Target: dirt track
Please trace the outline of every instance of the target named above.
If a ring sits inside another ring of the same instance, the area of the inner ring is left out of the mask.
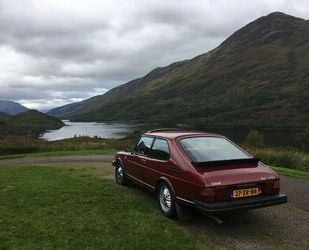
[[[110,155],[89,155],[87,156],[68,156],[44,157],[26,158],[22,158],[10,159],[0,160],[0,166],[17,165],[41,164],[50,163],[58,163],[79,162],[111,162],[114,158],[114,156]]]

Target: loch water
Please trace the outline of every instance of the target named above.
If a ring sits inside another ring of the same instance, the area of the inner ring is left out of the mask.
[[[118,123],[114,123],[92,122],[77,122],[63,121],[65,124],[65,126],[59,129],[55,130],[50,130],[42,134],[40,138],[48,141],[52,141],[65,139],[75,137],[84,136],[106,138],[113,138],[118,139],[122,138],[131,133],[132,133],[137,126],[133,125]]]

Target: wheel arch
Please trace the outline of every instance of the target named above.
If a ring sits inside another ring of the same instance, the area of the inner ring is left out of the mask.
[[[116,165],[118,163],[120,163],[122,166],[123,168],[124,166],[122,159],[118,156],[115,160]]]
[[[168,179],[169,178],[164,177],[160,177],[157,181],[155,187],[155,193],[159,192],[158,191],[158,188],[160,183],[164,182],[168,183],[172,190],[174,196],[176,196],[175,190],[172,184]]]

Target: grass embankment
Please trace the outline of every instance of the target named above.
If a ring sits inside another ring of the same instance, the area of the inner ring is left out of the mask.
[[[178,222],[174,222],[162,216],[156,206],[155,199],[145,199],[146,194],[139,190],[134,190],[116,185],[114,181],[110,179],[112,168],[106,172],[102,172],[102,168],[90,174],[91,167],[84,171],[80,169],[68,168],[58,165],[58,167],[33,166],[25,167],[0,167],[0,227],[5,230],[0,230],[0,249],[117,249],[157,249],[158,247],[166,249],[200,249],[205,248],[199,236],[182,227]]]
[[[118,150],[122,150],[129,147],[133,146],[137,139],[135,133],[123,139],[105,139],[85,137],[79,137],[68,139],[56,141],[48,141],[31,139],[13,138],[8,139],[4,140],[0,140],[0,157],[14,157],[22,156],[25,154],[36,154],[40,156],[60,155],[77,154],[84,152],[92,154],[97,151],[99,153],[102,151],[108,153],[108,152],[113,153]]]
[[[309,154],[304,152],[299,151],[295,149],[273,148],[247,148],[248,151],[266,164],[282,168],[294,169],[295,170],[309,172]]]
[[[270,167],[275,170],[278,174],[291,177],[298,178],[306,180],[309,180],[309,172],[307,172],[291,169],[279,167],[272,167],[274,166]]]

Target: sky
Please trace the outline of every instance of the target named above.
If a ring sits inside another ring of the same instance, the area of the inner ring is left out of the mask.
[[[29,108],[44,110],[89,98],[93,96],[102,94],[114,87],[136,78],[143,76],[156,67],[165,66],[173,62],[191,58],[215,48],[230,35],[238,29],[257,18],[275,11],[279,11],[305,19],[309,19],[309,0],[211,0],[146,0],[142,1],[118,0],[0,0],[0,98],[19,102]]]

